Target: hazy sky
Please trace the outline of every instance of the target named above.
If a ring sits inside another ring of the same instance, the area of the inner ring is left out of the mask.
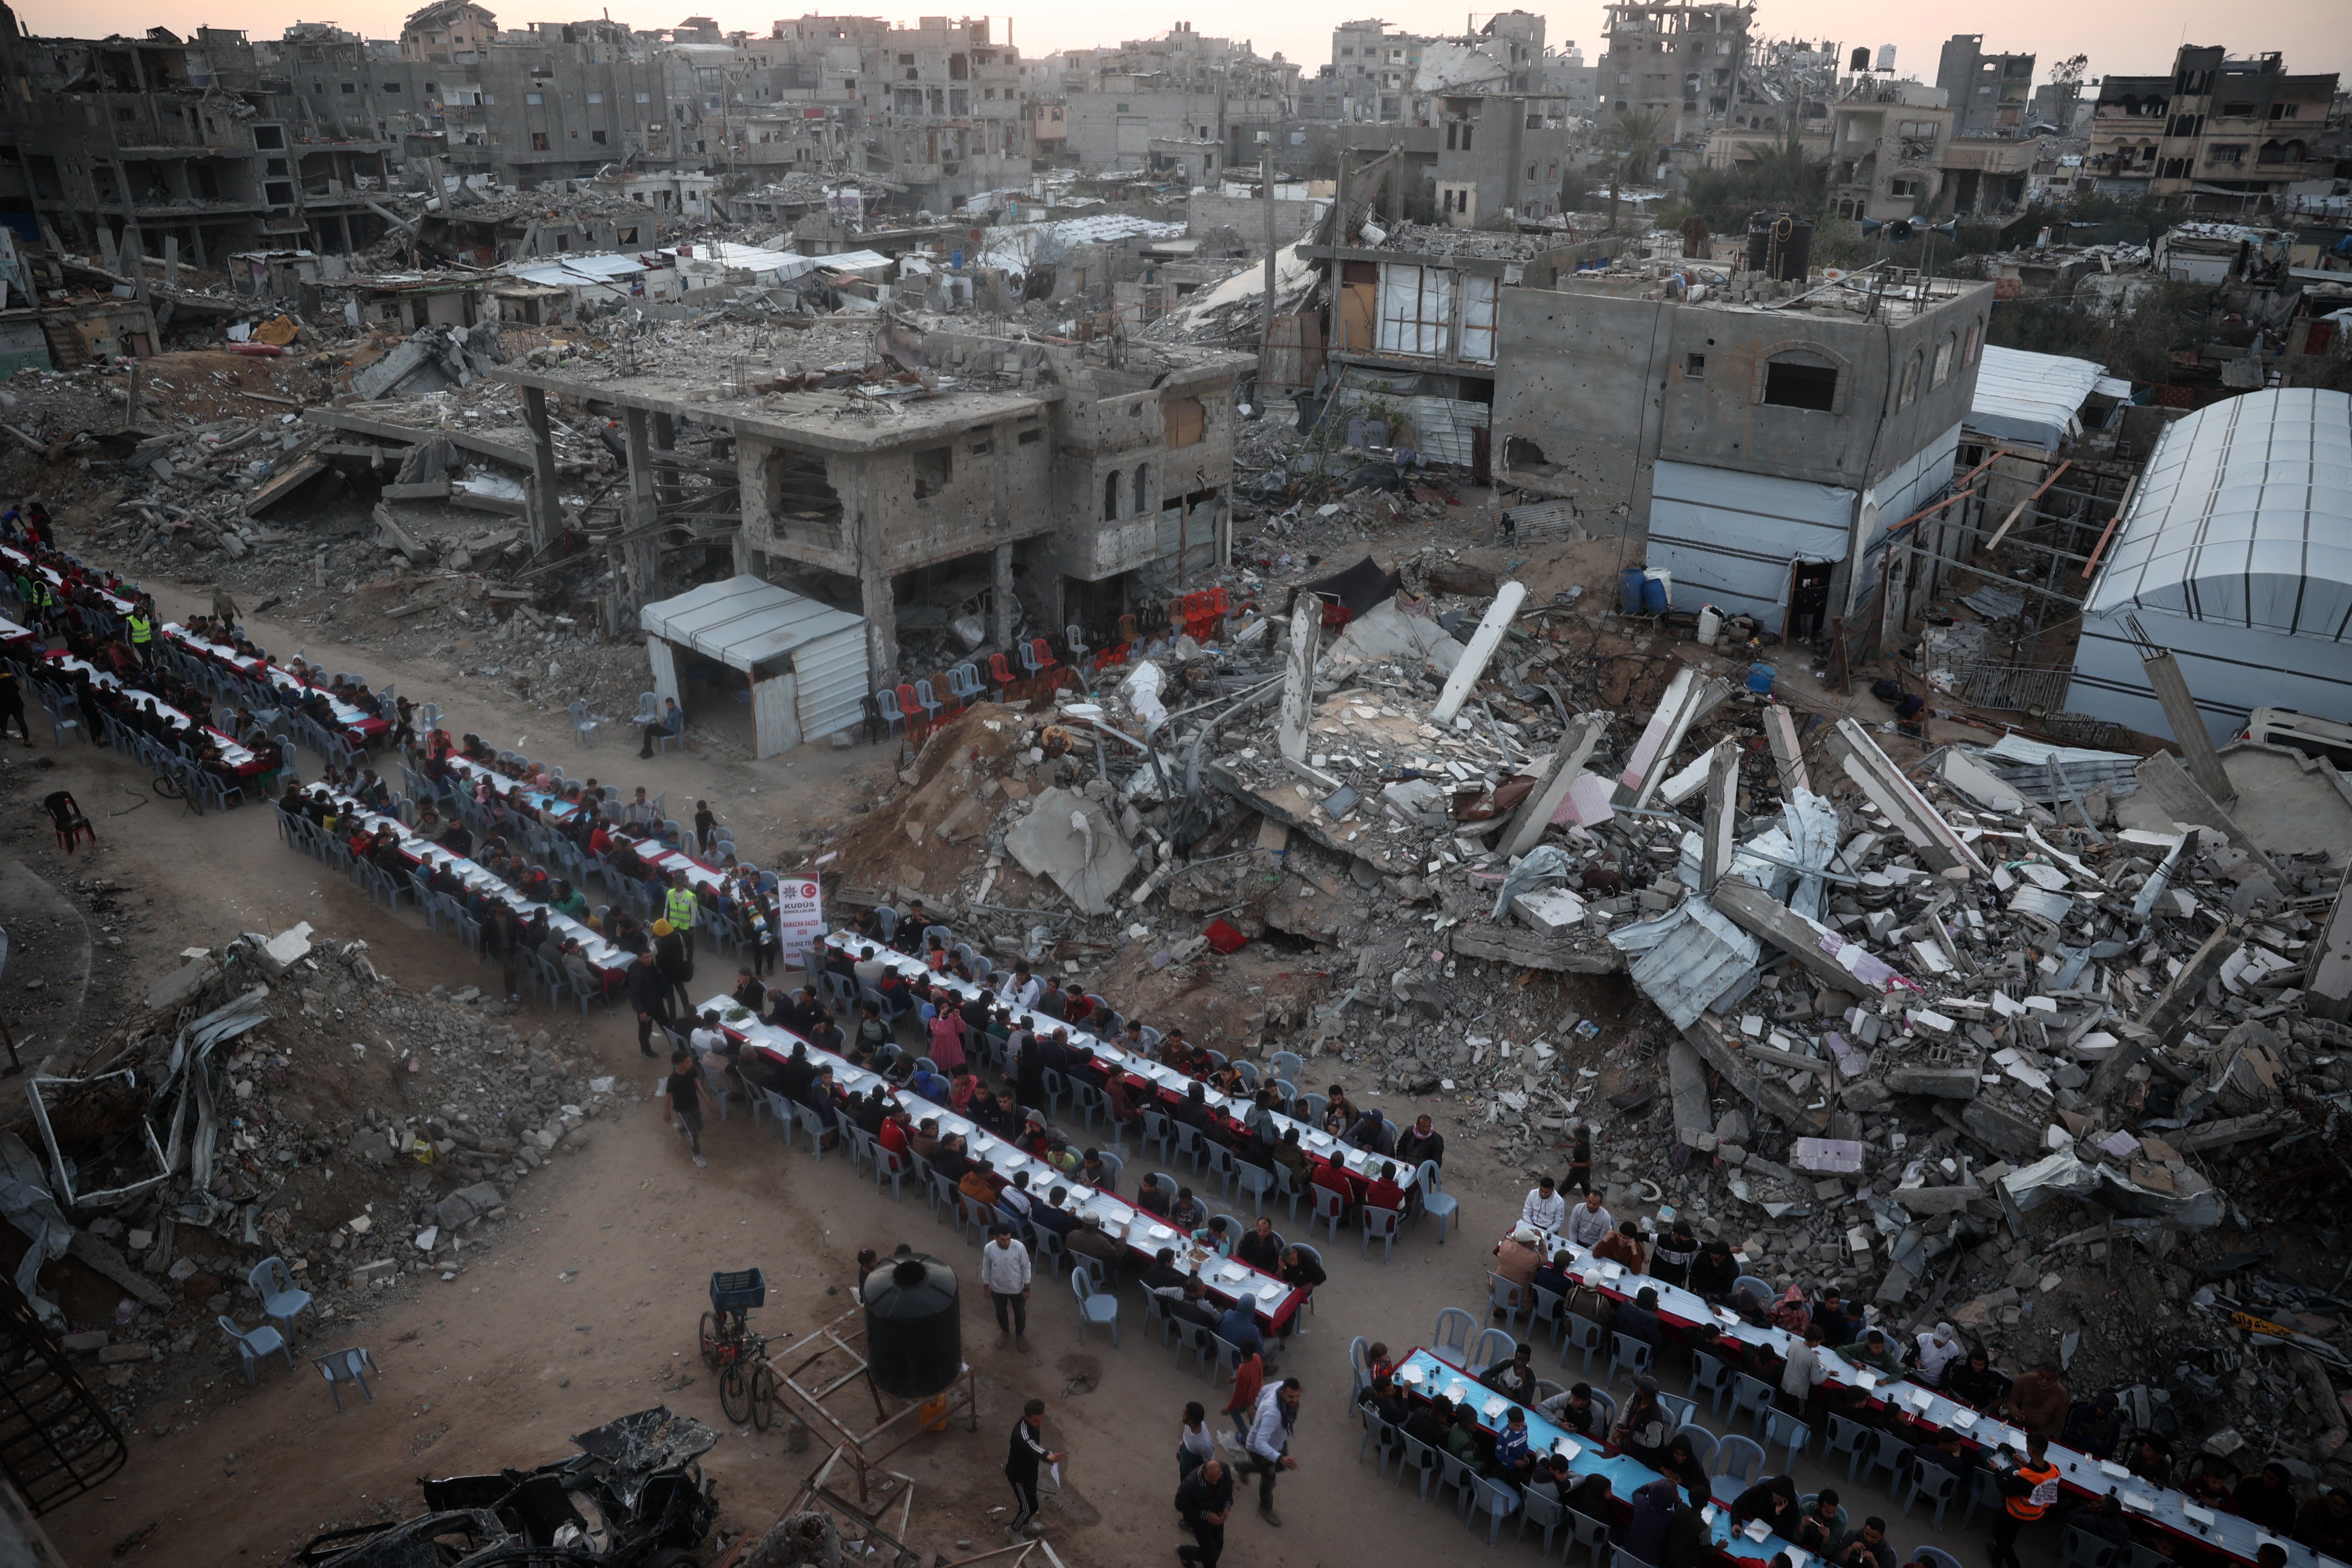
[[[2184,0],[2099,0],[2064,7],[2016,0],[1977,0],[1931,19],[1927,7],[1904,8],[1860,0],[1765,0],[1757,26],[1774,36],[1834,40],[1845,48],[1895,43],[1899,68],[1932,81],[1937,47],[1956,26],[1983,32],[1989,50],[2034,50],[2043,66],[2082,51],[2093,75],[2159,73],[2179,42],[2225,46],[2233,55],[2282,51],[2292,71],[2352,71],[2352,5],[2343,0],[2273,0],[2242,12],[2224,8],[2230,31],[2217,27],[2213,6]],[[1181,19],[1202,34],[1242,37],[1311,68],[1328,61],[1330,26],[1369,14],[1417,31],[1442,32],[1469,26],[1471,14],[1401,4],[1266,7],[1236,0],[1182,0],[1167,14],[1069,0],[1043,0],[1013,15],[1013,40],[1027,56],[1157,34]],[[333,21],[373,37],[394,37],[404,16],[420,0],[23,0],[17,13],[27,31],[81,37],[138,33],[160,24],[184,33],[200,25],[246,28],[257,37],[273,37],[293,21]],[[950,7],[845,3],[748,8],[748,0],[719,0],[701,7],[625,0],[609,7],[556,0],[488,0],[503,24],[579,19],[600,11],[640,27],[669,26],[691,14],[714,15],[723,27],[764,34],[777,17],[810,12],[883,16],[901,21]],[[1594,58],[1601,41],[1601,5],[1541,5],[1550,40],[1575,39]]]

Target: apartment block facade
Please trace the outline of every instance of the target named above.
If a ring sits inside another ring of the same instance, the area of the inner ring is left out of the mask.
[[[1983,35],[1955,34],[1941,47],[1936,85],[1944,89],[1954,116],[1954,131],[1960,135],[2014,133],[2030,125],[2036,56],[2030,54],[1989,54],[1983,51]]]
[[[2235,59],[2218,47],[2182,47],[2169,76],[2105,77],[2100,88],[2091,123],[2086,173],[2101,195],[2188,197],[2201,210],[2242,214],[2288,193],[2296,183],[2334,175],[2335,161],[2320,153],[2338,82],[2337,73],[2290,74],[2278,52]]]

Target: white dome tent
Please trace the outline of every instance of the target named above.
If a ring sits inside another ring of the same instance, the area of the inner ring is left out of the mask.
[[[2254,707],[2283,707],[2331,720],[2352,720],[2352,395],[2307,389],[2257,391],[2214,404],[2168,427],[2151,457],[2087,598],[2067,707],[2162,737],[2172,734],[2145,676],[2127,617],[2134,617],[2151,643],[2173,650],[2213,739],[2224,740],[2241,729]]]

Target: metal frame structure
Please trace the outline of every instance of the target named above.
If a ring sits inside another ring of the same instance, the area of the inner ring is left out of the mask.
[[[866,1510],[912,1489],[909,1478],[880,1468],[882,1462],[930,1427],[941,1426],[960,1409],[968,1416],[968,1430],[979,1430],[976,1373],[967,1362],[957,1378],[929,1402],[909,1402],[891,1412],[863,1351],[863,1307],[853,1308],[780,1352],[771,1352],[771,1362],[782,1367],[782,1388],[831,1436],[836,1450],[817,1473],[821,1477],[838,1459],[845,1458],[856,1471],[857,1503]],[[862,1380],[874,1404],[875,1425],[859,1431],[851,1417],[836,1413],[825,1401]],[[913,1415],[928,1411],[928,1415],[896,1431]]]

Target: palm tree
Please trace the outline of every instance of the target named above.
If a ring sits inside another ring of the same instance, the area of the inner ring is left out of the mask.
[[[1775,141],[1763,144],[1741,142],[1738,150],[1750,161],[1746,170],[1754,197],[1763,204],[1809,215],[1819,205],[1827,163],[1811,157],[1803,145],[1801,123],[1792,114]]]
[[[1611,178],[1610,205],[1610,226],[1612,231],[1617,227],[1621,188],[1626,179],[1637,174],[1645,181],[1654,174],[1656,145],[1664,124],[1664,111],[1654,109],[1634,109],[1620,114],[1612,121],[1603,136],[1603,145],[1617,157]]]

